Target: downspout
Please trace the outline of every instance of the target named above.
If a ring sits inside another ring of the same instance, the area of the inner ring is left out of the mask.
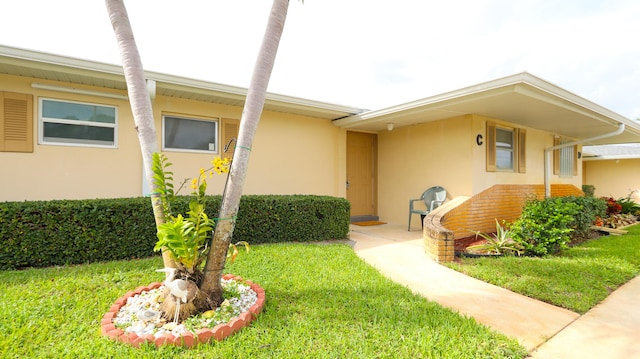
[[[616,131],[589,138],[579,140],[550,147],[545,149],[544,163],[544,174],[545,196],[548,199],[551,195],[550,183],[551,161],[551,157],[552,151],[563,148],[594,141],[602,139],[619,135],[623,133],[625,129],[625,124],[619,123]]]

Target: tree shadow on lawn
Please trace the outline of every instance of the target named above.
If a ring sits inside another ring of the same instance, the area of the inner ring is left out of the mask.
[[[388,356],[411,357],[521,357],[527,352],[517,342],[476,323],[474,319],[464,317],[412,293],[407,289],[392,283],[387,285],[398,287],[391,291],[387,288],[376,288],[366,284],[349,287],[352,283],[343,283],[342,287],[331,285],[292,291],[282,287],[266,288],[267,300],[264,313],[258,320],[256,330],[263,331],[269,347],[275,348],[302,346],[301,353],[312,356],[316,353],[342,355],[346,353],[359,353],[366,357]]]
[[[576,247],[557,257],[514,257],[465,259],[478,265],[465,266],[464,261],[458,269],[463,273],[530,297],[583,314],[607,297],[611,292],[630,280],[638,273],[638,265],[628,259],[609,254],[605,249],[590,247]],[[584,252],[590,252],[594,255],[584,256]],[[496,264],[496,260],[501,262]]]

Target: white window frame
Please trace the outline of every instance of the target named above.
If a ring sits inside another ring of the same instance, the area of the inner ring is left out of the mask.
[[[118,144],[118,108],[117,106],[94,103],[41,97],[38,102],[39,103],[38,110],[39,125],[38,136],[38,143],[44,145],[70,146],[79,147],[117,148]],[[114,109],[114,123],[98,122],[73,120],[56,118],[44,117],[43,113],[44,107],[44,101],[49,101],[63,103],[77,104],[100,107],[110,108]],[[79,139],[61,139],[58,141],[47,140],[44,134],[44,129],[45,123],[52,123],[72,125],[98,127],[113,129],[113,143],[107,144],[100,141],[95,141]]]
[[[496,126],[496,144],[495,142],[496,150],[496,170],[499,171],[510,172],[514,172],[516,168],[516,132],[514,128],[509,128],[500,126]],[[498,131],[510,132],[511,136],[511,147],[504,146],[500,146],[498,140]],[[499,167],[498,165],[499,161],[498,156],[499,151],[502,151],[506,153],[510,153],[511,157],[510,167]]]
[[[170,152],[179,152],[200,153],[215,154],[219,153],[220,131],[220,118],[205,118],[171,114],[162,114],[162,150]],[[195,121],[213,124],[214,128],[215,143],[210,145],[210,150],[193,149],[169,147],[165,144],[166,134],[166,118],[168,117],[173,119]]]

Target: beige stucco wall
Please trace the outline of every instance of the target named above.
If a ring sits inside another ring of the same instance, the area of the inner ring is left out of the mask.
[[[605,160],[587,161],[583,162],[584,172],[584,183],[595,186],[595,196],[601,197],[604,196],[610,196],[614,198],[620,198],[628,196],[632,190],[640,189],[640,159],[620,159],[618,160]],[[640,198],[636,193],[632,198],[638,203],[640,203]]]
[[[467,193],[471,190],[473,178],[472,173],[472,158],[470,154],[475,143],[475,136],[472,131],[472,116],[461,116],[447,120],[403,127],[388,131],[380,132],[378,138],[378,213],[382,220],[393,223],[406,223],[408,219],[408,204],[410,198],[418,198],[424,190],[432,186],[440,185],[447,189],[449,198]],[[413,222],[419,226],[419,219],[416,214]]]
[[[519,127],[526,130],[526,173],[508,172],[486,172],[486,149],[485,144],[473,147],[474,171],[472,192],[465,195],[474,195],[496,184],[544,184],[545,149],[553,146],[553,134],[546,132],[530,128],[518,126],[508,122],[476,115],[474,115],[473,128],[476,134],[482,134],[486,139],[485,130],[487,120],[508,126]],[[573,184],[580,189],[582,182],[582,166],[578,163],[578,175],[570,178],[563,178],[553,174],[553,159],[552,157],[550,163],[551,167],[550,184]]]
[[[0,152],[0,161],[2,172],[0,179],[0,201],[134,197],[142,195],[142,163],[139,145],[128,101],[115,99],[37,89],[31,87],[32,79],[0,75],[0,90],[34,94],[34,153],[16,153]],[[311,194],[345,196],[344,184],[346,176],[346,131],[333,126],[330,121],[281,113],[265,112],[258,127],[250,159],[250,163],[244,189],[246,194]],[[78,101],[116,106],[118,110],[118,146],[114,149],[45,145],[37,143],[39,97]],[[240,119],[243,108],[158,96],[153,103],[153,107],[159,146],[161,145],[161,116],[166,113],[177,114],[194,117]],[[208,166],[214,155],[167,151],[176,186],[184,179],[197,175],[199,168]],[[215,176],[209,182],[209,194],[220,194],[224,185],[224,176]],[[84,86],[56,83],[63,86],[80,88]],[[83,87],[95,91],[106,91],[96,88]],[[188,194],[190,190],[186,188],[182,193]],[[38,80],[39,83],[54,83]]]
[[[508,122],[476,115],[463,115],[440,121],[398,128],[391,131],[383,131],[379,133],[379,185],[378,190],[379,205],[378,212],[381,220],[393,223],[407,223],[409,199],[418,198],[423,191],[431,186],[440,185],[447,189],[449,199],[461,196],[473,196],[496,184],[544,184],[544,149],[553,145],[553,134],[526,127],[526,156],[527,164],[525,173],[506,172],[486,172],[486,122],[491,121],[506,125],[515,126]],[[581,164],[578,175],[567,179],[551,174],[550,184],[573,184],[580,189],[582,182]],[[476,137],[480,133],[483,137],[483,145],[477,145]],[[419,228],[419,220],[416,214],[411,224]]]
[[[100,97],[49,91],[31,88],[31,82],[46,83],[53,83],[44,81],[33,81],[27,78],[0,75],[0,90],[33,94],[33,129],[33,141],[34,145],[32,153],[22,153],[0,152],[0,161],[2,172],[0,179],[0,201],[66,199],[124,197],[140,195],[142,187],[141,183],[142,169],[140,152],[134,127],[132,117],[130,109],[125,101]],[[86,102],[117,106],[119,122],[118,133],[118,149],[47,145],[38,145],[38,117],[39,97]],[[66,87],[82,87],[77,85],[71,86]]]
[[[143,186],[142,163],[138,141],[128,101],[108,98],[59,92],[32,88],[29,78],[0,75],[0,90],[34,94],[34,153],[16,153],[0,152],[0,201],[132,197],[141,195]],[[441,184],[449,191],[449,198],[474,195],[496,184],[543,184],[544,149],[554,143],[552,134],[527,128],[527,173],[485,172],[486,147],[476,144],[476,135],[481,134],[485,137],[486,121],[509,123],[474,115],[463,115],[440,121],[402,127],[378,133],[378,214],[382,220],[392,223],[407,223],[409,199],[416,198],[428,187]],[[335,127],[330,121],[282,113],[265,112],[257,130],[244,189],[246,194],[315,194],[346,197],[346,130]],[[118,145],[116,149],[44,145],[37,144],[39,97],[44,97],[118,106]],[[242,108],[159,96],[153,102],[159,146],[161,135],[161,114],[178,114],[192,117],[240,119]],[[197,174],[200,167],[207,167],[213,155],[167,151],[176,184]],[[210,180],[209,194],[221,193],[224,183],[224,176],[217,176]],[[551,183],[582,184],[582,165],[579,175],[568,180],[552,176]],[[79,85],[58,84],[75,87],[84,87]],[[101,91],[98,87],[86,89]]]

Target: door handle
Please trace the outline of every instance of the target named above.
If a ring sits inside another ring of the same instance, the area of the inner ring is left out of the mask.
[[[346,182],[346,189],[348,190],[350,187],[350,182],[348,179]]]

